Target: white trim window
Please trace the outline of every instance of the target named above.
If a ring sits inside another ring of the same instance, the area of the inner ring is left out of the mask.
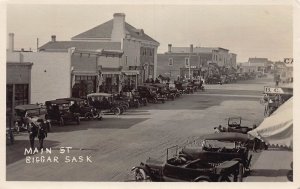
[[[185,58],[185,67],[189,67],[190,65],[190,59],[189,58]]]
[[[173,66],[173,58],[169,58],[168,64],[169,66]]]

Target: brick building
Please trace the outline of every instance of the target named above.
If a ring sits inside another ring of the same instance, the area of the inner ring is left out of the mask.
[[[218,72],[218,68],[217,70],[216,67],[223,67],[232,68],[230,67],[236,68],[236,54],[230,53],[228,49],[221,48],[199,47],[194,47],[191,44],[190,47],[173,47],[170,43],[168,46],[168,52],[162,54],[158,54],[158,74],[163,76],[167,76],[174,80],[175,80],[179,77],[185,78],[194,77],[206,77],[210,74]]]

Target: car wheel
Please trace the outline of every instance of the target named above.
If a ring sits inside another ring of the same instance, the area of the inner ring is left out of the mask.
[[[175,99],[175,95],[172,95],[172,99],[174,102]]]
[[[196,182],[211,182],[210,178],[206,176],[201,176],[197,178],[193,181]]]
[[[136,170],[134,174],[135,181],[142,182],[148,182],[146,181],[150,182],[149,181],[151,182],[151,179],[149,178],[148,177],[143,169],[140,168],[136,169]]]
[[[222,175],[218,178],[218,182],[231,182],[230,178],[228,178],[230,177],[226,175]]]
[[[113,109],[114,116],[115,115],[120,115],[121,113],[121,112],[120,108],[117,107]]]
[[[93,116],[92,116],[91,112],[86,112],[88,113],[85,113],[84,117],[86,120],[90,120]]]
[[[148,100],[146,98],[144,101],[144,106],[147,106],[148,104]]]

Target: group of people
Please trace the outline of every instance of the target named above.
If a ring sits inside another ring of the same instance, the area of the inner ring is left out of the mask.
[[[23,122],[22,124],[26,125],[29,135],[29,139],[31,148],[34,149],[35,138],[38,138],[39,142],[39,149],[42,149],[43,147],[44,140],[47,136],[47,127],[45,123],[44,124],[44,120],[38,117],[31,117],[26,111],[24,118],[23,117]]]

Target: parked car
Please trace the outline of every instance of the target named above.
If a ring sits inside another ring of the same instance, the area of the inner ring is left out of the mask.
[[[52,100],[51,101],[47,101],[45,102],[47,113],[45,118],[55,122],[59,123],[60,126],[64,126],[66,123],[73,122],[77,123],[78,126],[80,123],[80,114],[74,111],[71,111],[70,106],[70,102],[66,100]]]
[[[220,77],[221,76],[211,76],[207,78],[206,81],[207,84],[218,84],[222,85],[222,81]]]
[[[157,91],[161,96],[165,96],[168,99],[175,100],[176,94],[170,92],[170,90],[169,90],[167,85],[162,83],[152,83],[154,84],[149,84],[149,85],[157,88],[158,89]]]
[[[139,104],[142,105],[147,106],[148,105],[148,101],[146,97],[142,97],[138,91],[139,90],[134,90],[132,93],[132,95],[133,99],[138,100]]]
[[[241,117],[231,117],[229,118],[228,119],[228,126],[226,127],[219,126],[214,128],[217,133],[223,132],[236,133],[246,134],[250,131],[256,128],[256,125],[251,126],[253,127],[241,126]],[[257,138],[253,138],[248,140],[248,144],[247,144],[249,149],[254,151],[258,151],[263,149],[267,151],[268,147],[264,142]]]
[[[38,118],[42,120],[45,123],[48,133],[51,129],[51,122],[46,117],[47,112],[45,108],[39,105],[35,104],[27,104],[25,105],[19,105],[15,107],[15,129],[17,132],[22,131],[28,131],[29,123],[28,119],[31,118]]]
[[[76,98],[61,98],[56,100],[65,100],[70,102],[70,106],[74,105],[74,112],[79,113],[81,118],[83,118],[87,120],[93,119],[102,120],[103,116],[102,112],[97,110],[97,109],[92,106],[88,105],[87,101],[86,99]]]
[[[88,104],[91,106],[92,106],[103,113],[112,113],[116,115],[124,114],[122,113],[125,111],[124,107],[115,101],[112,94],[106,93],[92,93],[87,95]]]
[[[148,102],[157,103],[158,101],[162,101],[160,102],[165,103],[166,99],[166,97],[158,93],[158,89],[155,87],[147,85],[141,85],[137,87],[137,89],[141,97],[146,98]]]
[[[145,163],[140,163],[140,165],[132,168],[131,170],[134,174],[135,180],[138,181],[168,181],[166,182],[174,181],[181,182],[185,181],[198,182],[219,182],[242,181],[242,177],[240,169],[241,164],[237,161],[224,161],[218,164],[213,163],[209,160],[196,159],[190,160],[180,157],[177,150],[178,146],[167,148],[167,158],[166,162],[159,160],[151,158],[147,159]],[[176,148],[176,153],[169,157],[170,153],[169,150],[173,151],[173,148]]]
[[[238,161],[242,164],[245,171],[249,171],[251,162],[252,156],[249,152],[249,146],[250,140],[248,135],[239,133],[231,133],[228,132],[224,133],[216,133],[207,135],[202,138],[199,145],[189,145],[185,147],[179,152],[180,156],[188,160],[192,160],[199,159],[206,160],[215,163],[220,163],[226,161],[234,161],[234,160]]]

